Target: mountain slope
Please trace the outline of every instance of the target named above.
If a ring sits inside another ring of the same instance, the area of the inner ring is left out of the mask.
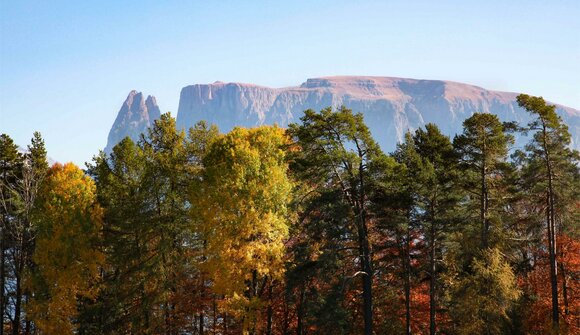
[[[145,99],[142,93],[132,90],[129,94],[118,113],[117,117],[109,133],[105,152],[110,153],[115,145],[127,136],[137,142],[141,133],[146,133],[147,128],[153,125],[154,120],[158,119],[161,114],[159,107],[154,96],[149,96]]]
[[[218,82],[206,85],[193,85],[183,88],[181,92],[177,121],[178,126],[188,128],[200,120],[206,120],[219,126],[222,131],[227,131],[236,125],[248,127],[264,124],[277,124],[284,126],[291,122],[297,122],[304,110],[309,108],[317,110],[330,106],[337,107],[342,105],[364,114],[365,120],[374,136],[384,150],[389,151],[394,149],[396,142],[402,139],[406,131],[415,129],[431,122],[435,123],[447,134],[452,136],[462,131],[462,121],[476,112],[487,112],[497,114],[503,121],[517,121],[523,123],[530,119],[528,113],[518,107],[516,100],[517,93],[491,91],[475,86],[448,81],[411,79],[384,77],[341,76],[309,79],[299,87],[271,88],[248,84]],[[574,147],[578,149],[580,130],[580,111],[568,107],[558,106],[558,112],[569,126],[572,134]]]
[[[517,121],[524,125],[530,118],[529,114],[518,106],[516,100],[517,93],[493,91],[471,85],[448,81],[407,79],[403,78],[359,76],[341,76],[309,79],[298,87],[272,88],[250,84],[216,82],[212,84],[198,84],[184,87],[181,91],[176,125],[186,129],[202,119],[218,125],[221,131],[228,131],[235,126],[253,127],[263,124],[277,124],[283,127],[292,122],[298,122],[304,110],[309,109],[319,110],[330,106],[337,107],[342,105],[364,114],[365,120],[376,140],[385,151],[392,151],[398,141],[402,140],[406,131],[421,127],[430,122],[436,123],[445,133],[451,136],[462,131],[462,122],[475,112],[487,112],[497,114],[503,121]],[[108,150],[125,136],[135,138],[160,115],[158,108],[143,107],[143,99],[140,93],[132,92],[121,109],[109,136]],[[558,112],[570,129],[574,148],[580,149],[580,110],[558,105]],[[515,145],[522,146],[524,141],[520,140]],[[131,97],[139,103],[129,102]]]

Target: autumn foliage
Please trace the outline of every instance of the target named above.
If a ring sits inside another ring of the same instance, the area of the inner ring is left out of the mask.
[[[64,165],[56,164],[49,169],[40,192],[38,207],[36,244],[33,259],[35,266],[31,271],[28,284],[30,291],[35,292],[30,301],[28,310],[39,331],[45,334],[73,334],[75,328],[71,321],[78,315],[77,304],[79,298],[96,298],[98,291],[97,282],[100,268],[103,264],[104,258],[99,248],[102,217],[103,211],[96,201],[96,187],[93,181],[74,165],[69,163]]]
[[[580,333],[580,211],[579,153],[569,149],[570,135],[553,108],[541,98],[520,95],[517,102],[531,114],[527,125],[502,122],[496,114],[476,113],[464,122],[464,131],[451,140],[434,123],[406,134],[393,153],[386,154],[377,146],[361,115],[346,108],[305,111],[304,116],[286,130],[275,126],[235,128],[225,134],[202,121],[187,131],[178,129],[171,114],[164,114],[137,142],[126,137],[108,154],[101,152],[84,171],[70,163],[48,167],[43,140],[37,132],[26,153],[21,153],[7,135],[0,136],[0,243],[0,305],[3,317],[0,334],[298,334],[574,334]],[[526,148],[513,148],[514,137],[525,131],[530,138]]]

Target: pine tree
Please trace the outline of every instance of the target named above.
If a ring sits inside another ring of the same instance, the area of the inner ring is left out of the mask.
[[[114,147],[110,157],[101,154],[89,168],[89,172],[97,183],[99,200],[105,209],[105,247],[107,251],[107,265],[104,269],[104,289],[95,306],[87,306],[85,327],[98,327],[101,332],[112,333],[124,328],[137,329],[143,333],[161,333],[173,334],[188,323],[193,306],[183,304],[194,295],[189,288],[195,276],[199,275],[195,262],[188,260],[198,243],[189,218],[190,206],[187,197],[190,185],[200,178],[202,153],[217,129],[200,125],[191,129],[189,137],[176,129],[175,120],[170,114],[164,114],[137,144],[127,138]]]
[[[353,238],[358,249],[357,260],[360,270],[348,276],[361,277],[363,306],[364,334],[373,334],[373,297],[372,290],[374,273],[372,262],[371,243],[369,237],[369,194],[373,181],[373,169],[380,164],[393,165],[392,161],[387,160],[372,137],[364,122],[361,114],[353,114],[351,110],[343,107],[336,111],[331,108],[324,109],[318,113],[312,110],[307,110],[301,120],[301,124],[290,125],[289,132],[298,145],[295,170],[300,172],[300,178],[320,187],[319,196],[327,196],[333,191],[335,195],[334,201],[343,201],[347,212],[338,212],[346,216],[336,218],[342,225],[346,225],[348,233],[345,238]]]
[[[498,217],[491,217],[493,208],[499,205],[501,197],[492,193],[498,189],[501,182],[503,172],[506,168],[506,159],[509,145],[513,143],[513,137],[505,132],[504,126],[495,114],[477,113],[464,121],[464,133],[455,138],[454,144],[460,158],[460,163],[465,175],[464,182],[464,187],[479,200],[480,239],[481,249],[487,249],[490,245],[490,233],[492,222]]]
[[[25,272],[30,271],[35,242],[35,228],[32,217],[40,187],[47,172],[48,166],[44,142],[39,132],[35,132],[24,158],[19,177],[13,185],[12,190],[16,211],[11,229],[11,237],[13,244],[10,252],[14,282],[14,307],[14,315],[12,325],[12,335],[19,335],[22,321],[23,301],[29,299],[29,294],[23,290],[23,283]],[[25,322],[25,331],[30,332],[31,324],[28,318]]]
[[[436,317],[440,291],[439,274],[442,270],[439,264],[442,259],[443,249],[447,236],[456,220],[456,210],[460,197],[455,181],[458,176],[457,162],[451,141],[447,136],[443,135],[435,124],[426,124],[425,130],[418,128],[413,137],[418,154],[424,159],[423,167],[424,171],[420,191],[418,195],[418,203],[422,214],[419,222],[421,234],[425,237],[428,247],[428,262],[427,271],[429,279],[429,334],[434,335],[437,331]]]
[[[413,273],[412,263],[411,259],[416,251],[412,246],[415,239],[420,217],[421,210],[418,203],[421,185],[427,180],[425,163],[419,154],[412,136],[410,132],[406,132],[404,141],[396,146],[397,148],[393,155],[397,162],[401,164],[402,168],[397,175],[397,190],[391,195],[389,203],[386,205],[395,209],[394,214],[396,214],[391,216],[392,224],[390,228],[395,232],[395,236],[399,250],[400,248],[399,257],[402,257],[402,272],[404,292],[405,308],[405,334],[411,335],[411,289]]]
[[[6,134],[0,134],[0,211],[1,215],[0,236],[0,313],[2,316],[2,323],[0,326],[0,335],[4,335],[4,326],[9,319],[8,302],[6,292],[8,292],[7,284],[9,277],[9,258],[7,254],[11,248],[12,242],[11,238],[12,234],[11,228],[15,220],[17,208],[16,205],[16,197],[14,193],[14,189],[17,182],[21,175],[23,159],[12,139]]]
[[[466,334],[476,332],[487,334],[499,333],[509,322],[508,311],[520,294],[512,270],[501,250],[505,236],[502,216],[505,194],[504,177],[509,171],[509,166],[506,162],[508,147],[514,139],[506,133],[508,126],[501,123],[496,115],[481,113],[477,113],[464,121],[464,132],[455,138],[454,143],[459,158],[462,171],[461,181],[463,189],[467,196],[463,201],[465,217],[462,226],[455,232],[450,244],[446,260],[449,272],[446,276],[449,287],[448,298],[451,313],[457,332]],[[487,298],[492,296],[496,302],[491,309]]]
[[[541,210],[545,218],[545,224],[547,232],[547,246],[549,258],[552,308],[552,330],[558,334],[560,326],[560,309],[558,287],[558,249],[557,236],[562,232],[577,225],[578,219],[570,215],[577,206],[579,195],[577,186],[579,181],[578,160],[578,152],[569,149],[570,135],[567,127],[556,113],[554,105],[548,105],[543,98],[522,94],[517,97],[518,104],[532,114],[533,118],[528,125],[528,131],[534,132],[530,143],[526,147],[526,161],[527,165],[525,173],[528,185],[533,185],[530,189],[530,195],[538,199],[544,199],[545,204]]]

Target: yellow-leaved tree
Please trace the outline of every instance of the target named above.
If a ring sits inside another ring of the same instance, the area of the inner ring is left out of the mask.
[[[225,310],[237,316],[242,323],[245,333],[255,333],[258,313],[265,303],[260,297],[267,283],[281,278],[284,272],[284,243],[288,235],[288,213],[287,206],[291,198],[292,184],[287,174],[288,168],[285,158],[285,148],[289,140],[282,129],[278,127],[263,126],[251,129],[237,128],[213,141],[204,160],[205,171],[200,182],[194,190],[193,211],[199,231],[204,242],[203,268],[212,282],[214,291],[225,296]]]
[[[49,170],[40,192],[35,218],[37,232],[36,247],[33,257],[34,266],[27,279],[27,285],[32,293],[28,311],[37,328],[44,334],[75,334],[74,318],[77,314],[78,298],[93,298],[97,292],[95,281],[98,277],[99,267],[103,260],[103,255],[98,249],[99,239],[102,223],[102,211],[95,198],[96,188],[94,182],[72,163],[62,165],[57,163]]]

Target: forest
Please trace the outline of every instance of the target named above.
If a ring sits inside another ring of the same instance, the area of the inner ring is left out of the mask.
[[[374,141],[361,115],[344,107],[305,111],[299,121],[285,129],[275,126],[236,128],[225,134],[203,121],[186,131],[178,130],[171,114],[163,114],[140,140],[123,139],[108,155],[101,151],[83,170],[71,163],[49,165],[41,133],[34,133],[27,150],[20,150],[7,133],[0,136],[0,277],[0,306],[3,319],[0,335],[39,334],[284,334],[580,334],[580,193],[579,152],[570,149],[571,138],[566,125],[543,98],[521,94],[516,101],[531,115],[528,124],[505,123],[494,114],[476,113],[464,121],[463,132],[450,139],[434,123],[408,133],[392,153],[384,153]],[[515,138],[524,136],[528,143],[516,148]]]

